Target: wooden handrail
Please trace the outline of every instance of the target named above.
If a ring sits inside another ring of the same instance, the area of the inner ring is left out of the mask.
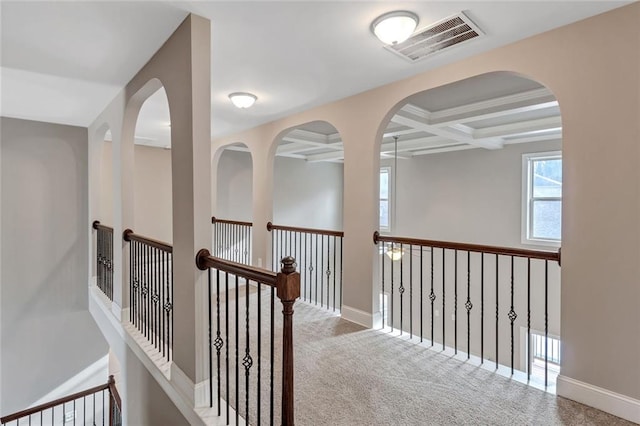
[[[105,390],[109,389],[110,385],[109,383],[97,386],[96,386],[86,390],[70,395],[30,408],[0,418],[0,423],[5,423],[17,420],[24,417],[52,408],[77,399]],[[110,376],[110,381],[111,379],[113,376]]]
[[[212,216],[211,220],[212,224],[218,223],[225,224],[237,225],[253,227],[253,223],[251,222],[236,221],[232,220],[219,219],[215,217]]]
[[[172,253],[173,248],[170,244],[134,233],[131,229],[126,229],[123,233],[123,240],[128,242],[133,241],[137,241],[164,251],[170,253]]]
[[[333,236],[340,237],[344,237],[344,231],[338,231],[319,229],[308,228],[294,227],[287,226],[275,225],[268,221],[267,225],[267,229],[270,233],[273,230],[280,230],[296,232],[311,233],[316,234]]]
[[[122,408],[122,404],[120,396],[118,391],[115,385],[115,380],[113,375],[110,375],[109,378],[107,385],[109,386],[110,392],[119,410],[123,409]]]
[[[560,264],[560,251],[556,252],[522,249],[494,246],[430,240],[380,235],[378,231],[374,231],[373,238],[374,243],[385,242],[409,245],[425,246],[439,248],[502,255],[556,261]]]
[[[209,250],[205,249],[201,249],[196,256],[196,265],[201,270],[205,270],[211,268],[230,273],[239,277],[245,278],[271,286],[276,288],[277,278],[277,273],[265,269],[242,264],[211,256]]]
[[[100,229],[113,232],[113,228],[105,225],[103,225],[98,221],[97,220],[92,223],[92,228],[96,230]]]

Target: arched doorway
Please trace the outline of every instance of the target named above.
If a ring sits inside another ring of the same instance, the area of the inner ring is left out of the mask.
[[[340,135],[334,126],[324,121],[314,121],[282,132],[274,155],[273,220],[268,226],[272,239],[272,264],[277,266],[283,256],[294,256],[301,272],[302,300],[339,312],[342,302],[342,256],[343,238],[342,227],[343,209],[344,151]]]
[[[213,239],[212,245],[215,256],[245,264],[252,264],[253,192],[252,193],[253,167],[251,152],[244,143],[235,143],[221,148],[214,155],[214,163],[215,177],[213,181],[214,194],[214,207],[212,219],[213,229]]]
[[[499,72],[481,75],[412,95],[397,104],[384,127],[380,150],[380,241],[381,304],[385,327],[396,333],[418,338],[430,346],[512,375],[521,375],[526,380],[547,385],[555,383],[560,361],[560,275],[558,250],[561,243],[562,170],[562,126],[559,106],[553,94],[540,83],[512,73]]]

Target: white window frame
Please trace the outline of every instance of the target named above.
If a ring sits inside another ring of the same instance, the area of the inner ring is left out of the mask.
[[[388,206],[388,226],[384,227],[381,223],[378,224],[380,233],[381,232],[387,233],[391,232],[392,222],[393,217],[392,206],[392,198],[395,194],[392,194],[392,166],[381,166],[379,171],[378,180],[380,182],[380,175],[383,170],[387,170],[388,178],[388,185],[387,192],[388,196],[387,200]],[[380,196],[380,187],[378,193],[378,221],[380,216],[380,201],[384,200]]]
[[[521,242],[524,244],[553,247],[559,248],[561,245],[561,240],[537,238],[532,238],[532,221],[531,223],[533,200],[532,194],[533,176],[533,169],[531,165],[533,161],[549,159],[562,159],[562,151],[548,151],[550,152],[527,153],[522,155],[522,212],[521,235]],[[544,197],[548,200],[557,200],[562,201],[562,197]]]

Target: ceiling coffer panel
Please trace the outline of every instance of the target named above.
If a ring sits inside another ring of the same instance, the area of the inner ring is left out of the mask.
[[[430,26],[417,31],[414,35],[405,41],[396,45],[386,46],[387,49],[412,62],[416,62],[429,56],[467,41],[475,39],[485,35],[462,11],[458,14],[438,22]]]

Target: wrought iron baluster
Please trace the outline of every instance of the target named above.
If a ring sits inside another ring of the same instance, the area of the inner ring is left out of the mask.
[[[548,260],[545,260],[545,273],[544,296],[544,302],[545,306],[544,311],[545,337],[545,387],[549,386],[548,385]]]
[[[262,283],[257,282],[257,425],[261,425],[261,364],[262,350],[261,352],[262,344],[262,336],[261,328],[262,314],[261,307],[262,303],[261,301]]]
[[[423,295],[423,254],[424,246],[420,246],[420,302],[420,342],[423,343],[423,300],[424,302]]]
[[[481,348],[481,364],[485,363],[484,362],[484,253],[480,253],[481,259],[481,318],[481,323],[480,330],[481,338],[480,336]]]
[[[239,371],[239,307],[239,278],[236,274],[235,279],[235,387],[236,417],[236,425],[239,424],[240,402],[239,390],[240,386]]]
[[[335,313],[336,307],[336,274],[337,270],[336,267],[336,261],[337,257],[336,248],[337,237],[335,235],[333,238],[333,310]]]
[[[434,302],[436,298],[434,291],[434,247],[430,247],[430,290],[429,299],[431,303],[431,347],[435,346],[434,345]]]
[[[471,277],[470,273],[471,265],[470,251],[467,251],[467,299],[465,303],[465,308],[467,312],[467,359],[470,359],[471,350],[470,341],[471,334],[470,331],[470,322],[471,320],[470,315],[473,305],[471,301],[470,292]]]
[[[394,262],[393,258],[389,258],[391,259],[390,264],[390,281],[391,279],[390,288],[390,316],[389,314],[391,330],[393,333],[394,327],[394,282],[395,278],[394,273]],[[390,245],[390,248],[392,255],[394,250],[394,245],[393,241]]]
[[[495,358],[496,370],[498,369],[499,363],[499,327],[498,329],[499,323],[499,258],[497,253],[495,256],[496,259],[495,264],[496,284],[495,288],[496,304],[496,310],[495,333]]]
[[[270,424],[273,425],[274,423],[274,334],[275,330],[274,326],[275,296],[275,288],[271,286],[271,301],[270,310],[271,314],[270,321],[270,384]]]
[[[517,315],[514,309],[514,256],[511,256],[511,277],[510,281],[511,287],[510,286],[511,294],[511,301],[510,310],[508,314],[508,317],[510,321],[511,327],[511,373],[513,376],[514,370],[514,323],[517,318]]]
[[[404,278],[403,257],[404,259],[403,252],[404,248],[402,243],[400,243],[400,286],[398,290],[400,298],[400,334],[402,337],[404,325],[403,320],[403,306],[404,308],[403,300],[403,296],[405,291],[404,284]]]
[[[409,287],[409,309],[410,311],[409,316],[410,338],[413,338],[413,253],[412,244],[409,247],[409,262],[410,266]]]
[[[531,369],[532,365],[531,350],[531,258],[527,258],[527,346],[527,379],[530,380],[531,378]]]
[[[249,391],[250,371],[253,364],[253,360],[250,353],[250,311],[249,288],[249,280],[245,278],[245,308],[246,332],[245,355],[242,363],[245,369],[245,409],[247,422],[249,419],[249,415],[250,395]]]
[[[458,255],[458,250],[455,250],[454,253],[454,353],[457,354],[457,338],[458,332],[457,334],[458,329],[457,325],[458,311]]]
[[[442,344],[443,350],[445,350],[446,340],[446,314],[445,303],[446,299],[445,294],[445,284],[446,280],[445,276],[446,274],[445,261],[446,253],[446,249],[443,248],[442,251],[442,319]]]
[[[385,319],[385,259],[384,244],[383,244],[380,251],[381,273],[381,278],[382,298],[381,302],[382,304],[382,326],[383,330],[386,326]]]

